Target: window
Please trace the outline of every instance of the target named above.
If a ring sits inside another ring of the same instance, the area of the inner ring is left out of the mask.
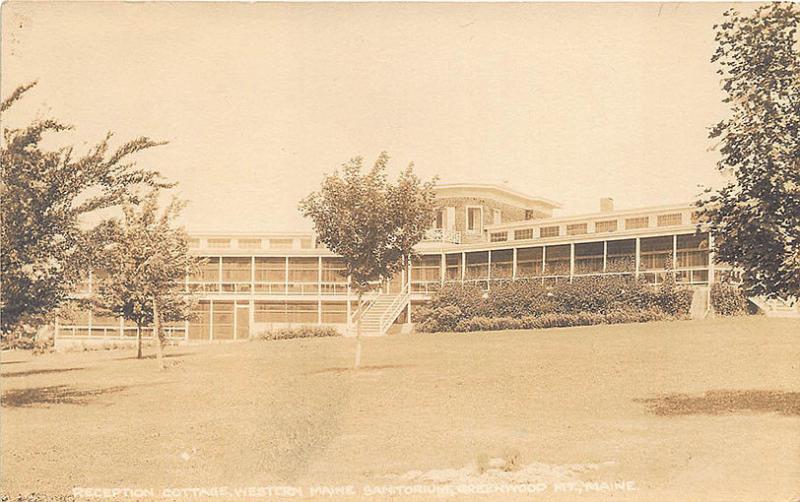
[[[508,232],[492,232],[490,235],[490,241],[493,242],[498,242],[507,241],[508,236]]]
[[[208,246],[214,248],[226,248],[230,247],[230,239],[214,238],[216,239],[208,239]]]
[[[446,254],[446,280],[460,280],[461,276],[461,254]]]
[[[545,275],[552,276],[565,275],[569,275],[570,271],[570,245],[559,245],[557,246],[547,246],[545,252]]]
[[[270,249],[291,249],[293,244],[293,239],[289,238],[274,238],[270,240]]]
[[[189,324],[189,339],[196,340],[208,340],[210,336],[210,303],[207,301],[200,301],[194,305]]]
[[[549,226],[540,228],[540,237],[543,238],[551,237],[555,237],[559,236],[559,226]]]
[[[284,258],[278,257],[255,257],[255,282],[272,283],[283,283],[286,279],[286,263]]]
[[[497,209],[493,209],[493,224],[500,224],[502,221],[502,215],[501,210]]]
[[[536,248],[520,248],[517,252],[517,276],[522,277],[541,276],[542,272],[542,268],[543,248],[538,247]]]
[[[239,239],[238,244],[239,248],[246,249],[259,249],[261,246],[261,239]]]
[[[570,224],[566,226],[567,235],[577,235],[586,234],[588,231],[588,225],[585,223],[581,223],[579,224]]]
[[[649,217],[646,216],[642,217],[626,218],[625,221],[625,226],[626,230],[634,229],[645,228],[649,226]]]
[[[245,282],[249,283],[251,279],[251,258],[231,257],[222,257],[222,282]]]
[[[574,245],[574,272],[577,274],[589,274],[603,272],[604,260],[604,242],[578,243]]]
[[[629,239],[625,240],[618,240],[608,241],[607,246],[607,264],[606,271],[619,273],[624,272],[634,272],[636,265],[636,243],[635,239]]]
[[[659,227],[664,226],[680,225],[682,222],[682,213],[672,213],[670,214],[663,214],[657,216],[657,224]]]
[[[532,210],[525,210],[524,220],[530,220],[534,219],[534,211]]]
[[[319,263],[317,258],[313,257],[290,257],[288,265],[288,281],[291,283],[316,283],[319,276]]]
[[[709,262],[708,239],[708,233],[703,233],[695,234],[688,234],[678,235],[676,239],[677,268],[687,268],[708,267]]]
[[[434,223],[434,228],[438,229],[442,229],[444,228],[445,218],[445,210],[443,209],[439,209],[436,211],[436,215]]]
[[[675,266],[672,264],[673,244],[673,236],[658,236],[660,237],[642,238],[640,241],[640,270],[659,270],[666,269],[668,265]]]
[[[513,249],[505,249],[503,250],[491,251],[492,264],[491,269],[491,279],[511,279],[513,272]]]
[[[234,315],[234,306],[233,302],[215,302],[212,307],[212,335],[214,339],[233,339]]]
[[[441,255],[423,255],[412,259],[411,275],[412,285],[418,283],[439,282],[441,277]]]
[[[219,271],[220,273],[220,258],[216,257],[206,257],[200,265],[197,275],[193,275],[192,280],[203,282],[217,282],[220,278]]]
[[[617,220],[608,220],[606,221],[599,221],[595,223],[595,232],[599,233],[606,232],[613,232],[617,230]]]
[[[482,232],[482,207],[467,207],[467,231],[473,233],[478,233]]]
[[[488,276],[488,252],[485,251],[479,252],[466,253],[465,274],[465,279],[472,280],[486,279]]]
[[[534,229],[531,228],[527,229],[515,230],[514,235],[514,239],[517,240],[532,239],[533,237],[533,230]]]

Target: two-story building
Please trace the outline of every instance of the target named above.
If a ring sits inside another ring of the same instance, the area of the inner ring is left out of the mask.
[[[377,288],[365,310],[357,312],[354,295],[350,289],[341,259],[316,242],[313,232],[279,233],[194,233],[189,243],[193,252],[206,259],[199,275],[186,278],[186,289],[198,298],[194,319],[167,326],[170,337],[192,341],[247,339],[276,326],[322,324],[337,326],[345,335],[359,316],[366,334],[385,335],[393,325],[410,321],[412,306],[425,302],[434,289],[447,282],[473,282],[488,290],[497,282],[523,279],[540,281],[545,285],[589,275],[618,274],[639,277],[655,285],[671,273],[679,283],[701,289],[732,274],[730,269],[713,263],[713,240],[697,221],[694,207],[690,204],[615,211],[612,199],[602,199],[597,213],[562,217],[552,214],[561,205],[548,199],[527,195],[501,185],[454,184],[437,186],[438,211],[426,239],[418,245],[410,269]],[[57,320],[57,340],[132,339],[137,327],[85,311],[73,319]],[[82,286],[81,294],[91,294],[95,277],[103,272],[93,272]]]

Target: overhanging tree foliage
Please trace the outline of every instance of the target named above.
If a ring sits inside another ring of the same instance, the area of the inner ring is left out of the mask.
[[[108,243],[99,255],[98,264],[109,273],[98,281],[95,306],[105,312],[136,323],[138,328],[137,343],[137,358],[142,358],[141,332],[143,327],[152,325],[159,364],[163,369],[162,350],[165,337],[161,327],[164,322],[181,321],[189,319],[195,299],[185,290],[186,275],[195,273],[199,265],[199,259],[190,255],[187,235],[184,229],[175,225],[175,220],[185,204],[175,199],[160,213],[157,191],[152,191],[138,206],[130,203],[123,204],[123,218],[105,221],[98,230],[104,234]]]
[[[746,290],[750,295],[797,296],[800,292],[800,59],[797,31],[800,15],[798,9],[790,3],[776,3],[758,7],[752,15],[744,16],[732,9],[726,12],[716,35],[718,47],[711,61],[719,64],[727,103],[731,106],[730,116],[713,127],[710,136],[719,140],[721,158],[717,166],[722,172],[732,174],[733,180],[716,192],[708,190],[705,198],[699,202],[702,216],[708,221],[716,240],[717,260],[741,267]]]
[[[135,153],[162,144],[143,137],[127,142],[114,151],[110,146],[111,133],[85,155],[77,155],[73,147],[66,147],[51,151],[44,150],[40,143],[48,134],[62,132],[72,128],[55,120],[37,120],[22,129],[4,128],[0,157],[2,180],[0,185],[2,230],[0,241],[2,274],[2,320],[0,324],[4,338],[24,325],[35,325],[66,300],[91,261],[95,250],[104,243],[94,227],[80,226],[80,219],[95,211],[117,206],[125,199],[135,201],[137,187],[164,188],[172,185],[162,182],[159,172],[138,168],[130,158]],[[17,88],[0,106],[4,122],[8,111],[35,83]]]
[[[403,268],[413,252],[413,247],[422,240],[432,221],[435,204],[434,181],[423,182],[413,173],[413,163],[401,173],[395,184],[387,180],[386,169],[390,157],[383,151],[370,169],[363,173],[363,158],[357,157],[342,165],[341,170],[325,176],[319,191],[312,193],[299,204],[301,212],[312,219],[318,240],[344,259],[346,272],[358,296],[358,305],[362,306],[363,296],[375,282],[389,279]],[[360,364],[361,331],[359,322],[357,337],[356,368]]]

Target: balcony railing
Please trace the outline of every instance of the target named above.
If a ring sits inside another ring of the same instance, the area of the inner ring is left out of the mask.
[[[461,233],[458,231],[435,228],[427,230],[423,240],[430,242],[442,242],[460,244],[461,242]]]

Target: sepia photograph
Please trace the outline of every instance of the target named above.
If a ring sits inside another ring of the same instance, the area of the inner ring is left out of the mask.
[[[794,3],[516,2],[227,2],[7,0],[0,13],[0,502],[332,500],[421,501],[800,501],[800,5]]]

